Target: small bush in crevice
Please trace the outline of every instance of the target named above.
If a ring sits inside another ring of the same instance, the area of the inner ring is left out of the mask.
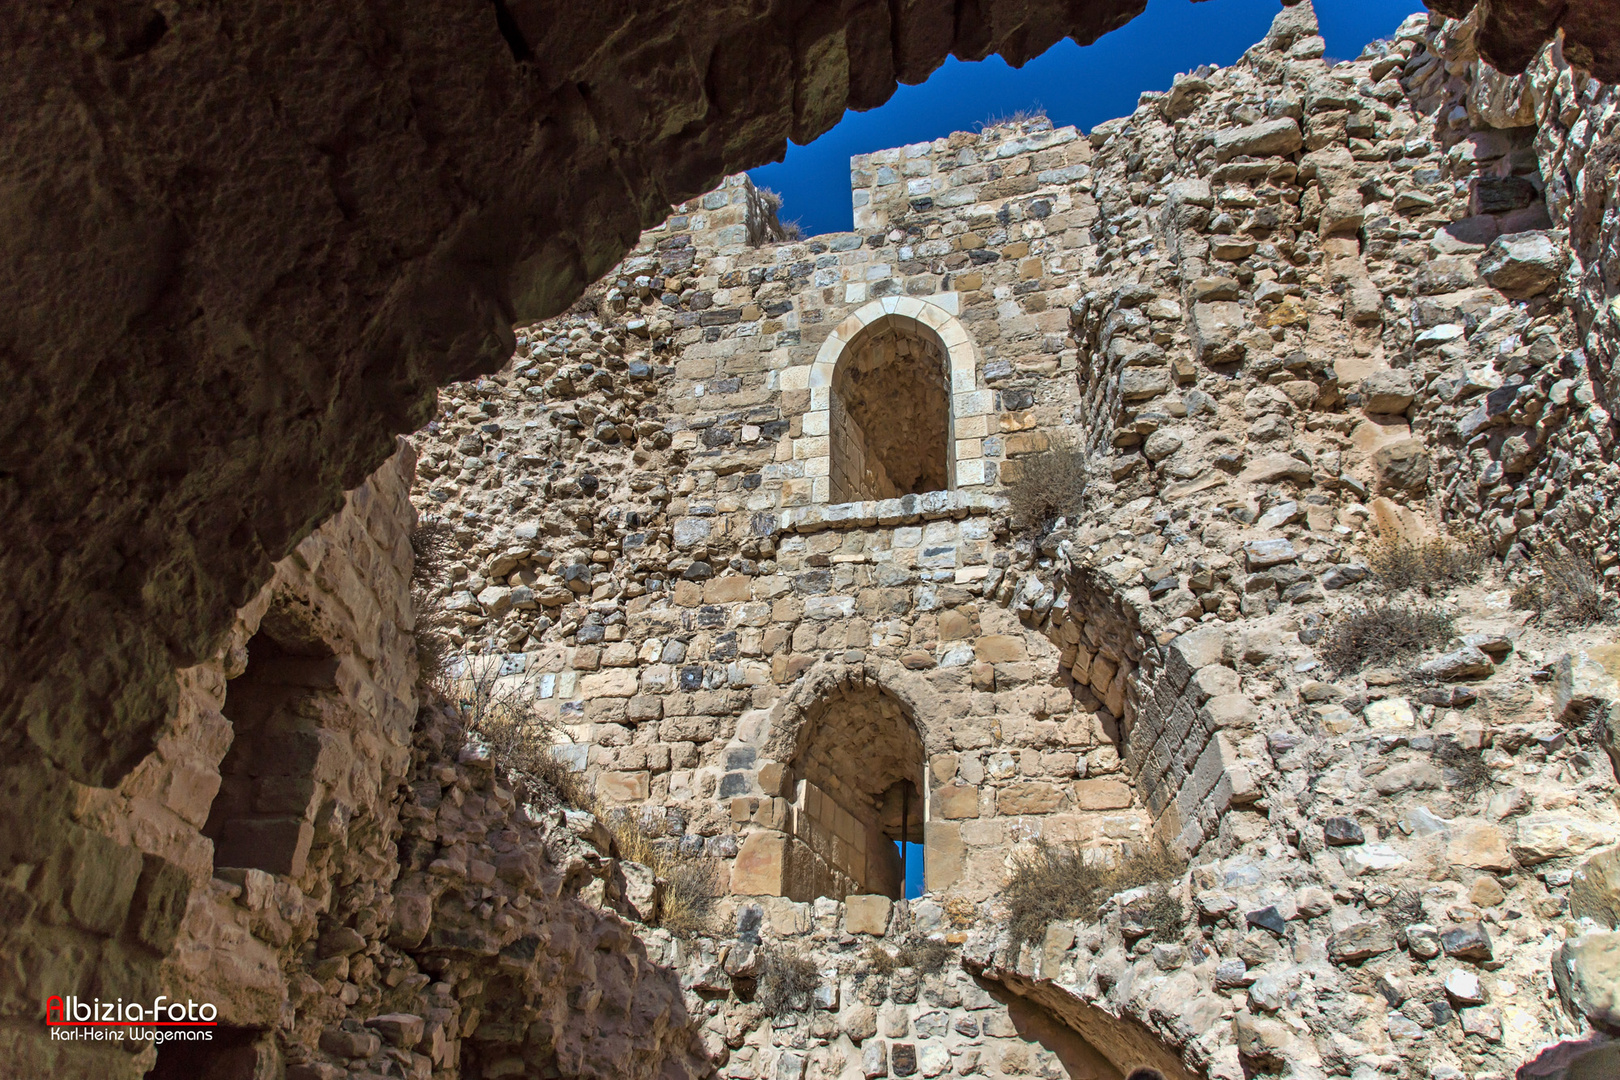
[[[1318,658],[1336,673],[1345,674],[1370,666],[1391,666],[1406,662],[1420,654],[1446,644],[1454,634],[1455,618],[1450,613],[1386,598],[1347,607],[1332,617],[1327,631],[1316,649]]]
[[[659,907],[658,924],[681,938],[713,933],[715,907],[722,890],[719,873],[712,861],[706,858],[678,858],[664,868],[665,884]]]
[[[1042,539],[1058,520],[1078,514],[1082,506],[1088,475],[1085,456],[1081,450],[1069,448],[1057,448],[1017,459],[1019,470],[1017,477],[1005,487],[1014,529]]]
[[[1144,886],[1171,882],[1185,872],[1185,863],[1161,844],[1135,849],[1111,864],[1075,844],[1058,844],[1038,839],[1030,850],[1013,857],[1013,870],[1002,895],[1007,905],[1011,947],[1016,950],[1025,942],[1038,941],[1052,922],[1093,916],[1103,901],[1120,892]],[[1176,900],[1178,930],[1180,919],[1180,903]]]
[[[1480,533],[1466,533],[1461,536],[1440,536],[1416,544],[1398,533],[1378,539],[1368,548],[1368,564],[1378,586],[1387,593],[1416,589],[1432,593],[1475,582],[1483,575],[1490,557],[1489,546]]]
[[[769,1014],[780,1017],[792,1014],[809,1012],[813,1004],[813,996],[820,980],[820,973],[814,961],[803,953],[780,946],[762,947],[759,959],[759,971],[754,1001]]]
[[[1451,738],[1439,740],[1433,753],[1433,758],[1442,769],[1446,787],[1460,795],[1467,797],[1477,794],[1491,784],[1493,775],[1480,750],[1472,750],[1465,748]]]
[[[445,666],[444,694],[460,716],[465,732],[489,747],[495,766],[524,779],[543,778],[557,761],[552,750],[557,729],[534,709],[532,697],[523,687],[501,682],[499,658],[451,654]]]
[[[590,807],[612,833],[618,858],[647,867],[664,884],[656,924],[679,936],[688,937],[711,933],[715,904],[723,890],[719,872],[708,857],[682,855],[674,842],[654,834],[633,814],[622,809],[604,814],[597,810],[593,796]]]
[[[1577,544],[1575,548],[1551,545],[1537,551],[1530,564],[1539,572],[1515,590],[1512,599],[1516,607],[1537,612],[1539,618],[1551,624],[1574,627],[1587,626],[1604,620],[1611,615],[1612,601],[1603,588],[1603,580],[1590,553]]]
[[[936,974],[944,968],[956,950],[948,944],[923,937],[907,939],[901,943],[894,954],[876,943],[870,944],[862,954],[862,967],[865,972],[882,975],[889,974],[900,968],[911,968],[923,975]]]

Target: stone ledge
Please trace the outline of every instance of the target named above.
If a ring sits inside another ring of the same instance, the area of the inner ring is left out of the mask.
[[[899,526],[925,521],[983,516],[1005,511],[1008,503],[1004,497],[976,491],[955,490],[934,492],[891,499],[789,508],[780,512],[780,530],[785,533],[810,533],[830,529],[854,529],[881,526]]]

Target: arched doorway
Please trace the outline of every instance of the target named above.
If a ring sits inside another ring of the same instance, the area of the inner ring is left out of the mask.
[[[828,420],[831,502],[838,503],[893,498],[951,488],[954,475],[948,349],[938,334],[923,322],[890,313],[865,326],[842,350],[832,377]]]
[[[927,754],[920,734],[905,705],[882,689],[871,685],[846,685],[830,689],[807,710],[791,764],[794,837],[786,856],[784,894],[801,902],[824,896],[840,899],[853,894],[881,894],[900,900],[908,873],[918,875],[926,815],[924,774]]]

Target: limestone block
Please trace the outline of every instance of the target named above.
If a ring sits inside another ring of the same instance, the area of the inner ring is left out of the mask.
[[[1379,730],[1398,730],[1412,728],[1416,722],[1415,713],[1408,699],[1396,697],[1382,699],[1368,704],[1363,712],[1363,717],[1369,727]]]
[[[639,675],[635,668],[613,668],[588,674],[579,680],[579,693],[582,698],[629,698],[636,695],[639,685]]]
[[[732,894],[751,896],[781,896],[784,890],[787,837],[780,833],[762,830],[748,833],[733,864],[730,886]]]
[[[1553,664],[1554,680],[1555,712],[1566,724],[1584,724],[1614,703],[1620,702],[1620,647],[1609,646],[1565,654]]]
[[[1620,932],[1594,932],[1570,939],[1560,947],[1553,964],[1554,982],[1565,1009],[1574,1020],[1585,1020],[1606,1031],[1620,1030]]]
[[[1244,348],[1237,340],[1246,323],[1243,307],[1233,301],[1215,301],[1195,304],[1193,312],[1192,341],[1197,358],[1207,364],[1228,364],[1238,362],[1243,358]]]
[[[1219,130],[1216,134],[1215,143],[1218,162],[1225,162],[1239,156],[1263,157],[1290,154],[1304,147],[1304,137],[1297,122],[1292,117],[1281,117],[1276,119],[1244,127]]]
[[[852,934],[859,933],[881,936],[887,933],[893,902],[889,897],[880,895],[852,895],[845,898],[845,931]]]
[[[1502,236],[1494,239],[1479,262],[1479,272],[1496,289],[1512,299],[1527,299],[1546,292],[1557,284],[1569,259],[1567,244],[1557,242],[1546,231],[1531,231]]]
[[[1271,454],[1254,459],[1239,473],[1239,478],[1245,482],[1266,484],[1287,481],[1304,484],[1311,480],[1313,470],[1310,464],[1290,454]]]
[[[1168,647],[1166,674],[1178,689],[1186,685],[1194,673],[1208,666],[1221,664],[1226,650],[1227,638],[1224,628],[1213,626],[1201,626],[1177,637]]]
[[[997,790],[997,811],[1006,816],[1029,814],[1044,814],[1054,812],[1062,804],[1063,792],[1055,785],[1041,781],[1017,782]]]
[[[1462,819],[1454,822],[1450,830],[1447,857],[1452,864],[1477,869],[1503,873],[1511,872],[1517,865],[1509,851],[1506,837],[1500,828],[1483,822]]]
[[[1543,813],[1526,815],[1518,819],[1517,836],[1512,846],[1512,854],[1524,865],[1534,865],[1554,859],[1578,855],[1612,841],[1612,833],[1601,824],[1587,819]]]
[[[1132,789],[1123,782],[1105,779],[1076,780],[1074,788],[1077,809],[1093,811],[1126,809],[1132,805]]]
[[[1590,918],[1602,926],[1612,929],[1620,928],[1620,848],[1607,848],[1592,855],[1574,873],[1570,889],[1570,913],[1575,918]]]
[[[938,816],[947,819],[975,818],[979,816],[979,791],[977,787],[961,783],[951,783],[938,789],[933,793],[932,812]]]

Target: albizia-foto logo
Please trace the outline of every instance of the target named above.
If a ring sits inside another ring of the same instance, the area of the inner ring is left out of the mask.
[[[172,1000],[162,994],[149,1004],[134,1001],[90,999],[52,994],[46,1001],[46,1021],[53,1039],[68,1040],[157,1041],[211,1041],[217,1024],[217,1008],[212,1004]]]

